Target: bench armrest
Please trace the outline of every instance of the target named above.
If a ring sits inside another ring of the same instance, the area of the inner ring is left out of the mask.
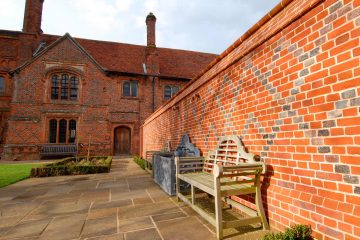
[[[258,162],[256,163],[243,163],[236,165],[230,166],[214,165],[214,169],[213,173],[215,177],[219,178],[220,177],[226,177],[230,175],[233,176],[241,176],[249,172],[250,173],[251,172],[258,171],[258,174],[263,173],[265,173],[265,164],[262,162]]]

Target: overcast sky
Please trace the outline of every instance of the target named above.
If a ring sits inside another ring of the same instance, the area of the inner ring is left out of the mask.
[[[165,47],[191,50],[215,53],[219,54],[223,51],[276,5],[281,0],[44,0],[42,27],[43,33],[62,35],[68,32],[74,37],[102,40],[144,45],[146,44],[146,32],[145,17],[149,12],[153,12],[157,18],[156,31],[156,43],[158,47]],[[0,0],[0,29],[21,30],[24,10],[25,0]]]

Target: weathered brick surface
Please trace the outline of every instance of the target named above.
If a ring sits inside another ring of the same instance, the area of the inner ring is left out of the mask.
[[[314,0],[294,0],[268,22],[261,22],[262,27],[238,45],[222,54],[221,59],[201,75],[193,80],[182,92],[148,118],[142,128],[142,155],[147,150],[159,150],[166,140],[171,140],[171,145],[176,146],[182,134],[189,134],[193,143],[206,155],[209,150],[214,148],[219,137],[224,135],[233,134],[241,136],[245,146],[251,152],[259,154],[268,166],[263,188],[265,203],[272,228],[281,228],[296,223],[312,224],[315,236],[320,239],[356,239],[360,237],[360,218],[352,212],[354,208],[360,205],[359,184],[359,171],[360,115],[357,102],[360,92],[359,25],[360,19],[356,12],[360,10],[359,1],[333,0],[328,1]]]

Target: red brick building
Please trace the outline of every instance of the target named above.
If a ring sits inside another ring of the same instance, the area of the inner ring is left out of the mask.
[[[68,34],[57,36],[44,34],[41,29],[41,23],[43,0],[27,0],[25,10],[23,32],[0,30],[0,93],[1,129],[0,134],[3,151],[2,159],[39,159],[39,147],[43,144],[71,144],[77,141],[86,145],[91,140],[91,149],[94,154],[139,154],[140,126],[151,113],[169,99],[203,68],[214,59],[217,55],[182,50],[158,48],[155,41],[155,16],[151,13],[146,17],[147,33],[147,45],[143,46],[111,42],[73,38]]]

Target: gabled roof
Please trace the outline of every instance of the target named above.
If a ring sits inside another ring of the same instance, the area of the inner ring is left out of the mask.
[[[71,37],[69,33],[66,33],[65,35],[59,38],[55,41],[51,43],[48,47],[46,47],[41,51],[35,54],[31,59],[27,61],[23,64],[17,68],[12,71],[12,72],[16,72],[20,71],[32,63],[51,49],[58,45],[60,43],[67,39],[73,44],[74,44],[77,49],[78,49],[92,62],[103,72],[105,71],[97,61],[80,45]]]
[[[91,55],[104,70],[119,72],[139,74],[144,74],[143,65],[145,61],[146,46],[113,42],[74,38],[83,48],[89,55]],[[218,56],[213,54],[165,48],[158,48],[160,75],[163,76],[173,77],[190,79],[194,77],[213,60]],[[42,38],[48,44],[50,44],[58,38],[58,36],[44,34]]]

